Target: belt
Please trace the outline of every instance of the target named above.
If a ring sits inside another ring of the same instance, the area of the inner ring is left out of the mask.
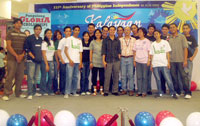
[[[121,56],[121,57],[125,58],[129,58],[134,56],[132,55],[128,56]]]

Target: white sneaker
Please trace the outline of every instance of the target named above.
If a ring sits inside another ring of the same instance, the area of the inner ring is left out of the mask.
[[[66,94],[64,96],[65,99],[69,98],[69,96],[70,95]]]
[[[39,97],[43,95],[39,93],[35,93],[35,96]]]
[[[26,98],[26,95],[22,94],[18,97],[22,98]]]
[[[30,95],[26,98],[29,100],[32,100],[32,95]]]
[[[176,96],[179,97],[180,97],[180,95],[176,93]]]
[[[55,96],[55,94],[53,93],[51,93],[50,96]]]
[[[48,94],[46,93],[42,94],[45,96],[48,96]]]
[[[87,93],[83,92],[82,91],[81,96],[85,96],[86,94]]]
[[[187,94],[187,96],[186,94],[184,98],[187,99],[191,99],[192,97],[192,96]]]
[[[91,95],[91,93],[90,92],[86,92],[87,95]]]
[[[8,96],[4,96],[1,98],[5,101],[8,101],[9,99],[9,97]]]
[[[73,94],[73,96],[78,97],[80,95],[78,94]]]

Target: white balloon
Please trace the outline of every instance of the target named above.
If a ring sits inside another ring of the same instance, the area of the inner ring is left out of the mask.
[[[186,126],[200,126],[200,112],[194,112],[190,114],[187,118],[186,122]]]
[[[74,115],[70,112],[66,110],[63,110],[59,112],[55,115],[54,122],[56,126],[76,126],[76,119]]]
[[[4,110],[0,109],[0,126],[7,126],[7,121],[9,118],[9,114]]]
[[[178,119],[174,117],[169,117],[165,118],[165,119],[161,121],[160,126],[183,126],[182,122]]]

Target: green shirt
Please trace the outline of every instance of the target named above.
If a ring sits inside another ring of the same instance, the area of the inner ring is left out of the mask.
[[[56,40],[55,42],[54,40],[54,45],[56,51],[58,47],[58,45],[60,40]]]

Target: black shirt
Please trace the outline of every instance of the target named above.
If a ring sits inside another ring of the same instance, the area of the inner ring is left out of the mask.
[[[156,39],[155,40],[154,36],[148,36],[147,34],[146,38],[150,40],[152,42],[154,42]]]
[[[192,57],[195,51],[195,50],[198,46],[196,39],[191,35],[188,37],[186,37],[188,44],[188,58]]]
[[[92,41],[88,41],[87,45],[84,41],[82,41],[83,49],[82,58],[82,62],[89,62],[90,50],[89,46],[91,42]]]
[[[139,39],[139,36],[135,36],[133,35],[131,36],[137,40]]]
[[[119,39],[115,37],[114,40],[110,39],[110,37],[108,37],[104,39],[102,45],[102,55],[105,55],[106,59],[106,62],[111,63],[115,62],[120,60],[118,55],[121,54],[121,48],[120,41]]]
[[[31,59],[33,58],[28,55],[27,60],[29,60],[40,63],[42,60],[42,53],[41,49],[42,39],[41,37],[36,38],[34,34],[29,36],[28,36],[26,40],[25,39],[24,49],[26,52],[27,53],[31,52],[35,57],[35,59]]]
[[[165,36],[161,35],[161,39],[163,39],[169,41],[169,36]]]
[[[89,41],[92,42],[90,41],[94,40],[95,35],[92,36],[91,35]]]

